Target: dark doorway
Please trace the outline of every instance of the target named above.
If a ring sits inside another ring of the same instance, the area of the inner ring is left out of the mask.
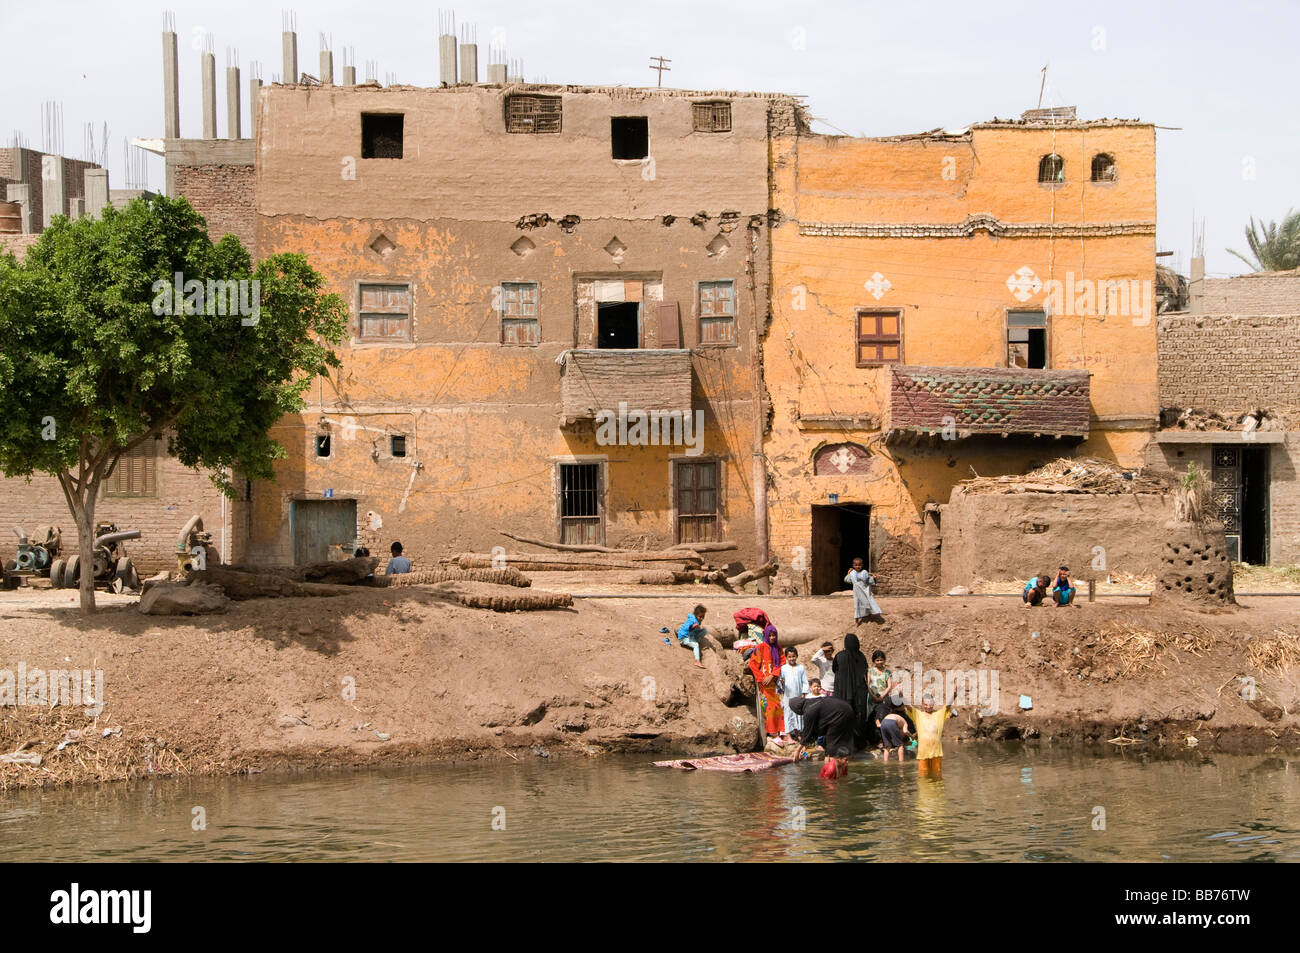
[[[1265,565],[1268,561],[1268,447],[1243,447],[1241,465],[1241,527],[1240,558],[1242,562],[1257,565]]]
[[[638,313],[639,305],[634,302],[620,302],[616,303],[598,303],[597,348],[628,349],[635,349],[639,347]]]
[[[812,593],[816,595],[828,594],[849,588],[843,581],[855,557],[862,557],[869,568],[870,506],[861,504],[835,504],[812,507]]]

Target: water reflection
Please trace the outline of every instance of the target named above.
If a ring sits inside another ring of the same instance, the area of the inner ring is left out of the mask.
[[[1169,757],[1125,751],[1044,750],[1016,745],[962,744],[945,759],[942,779],[919,777],[914,763],[855,763],[849,777],[832,783],[817,778],[817,765],[798,765],[752,776],[658,770],[639,757],[596,760],[528,759],[498,764],[460,764],[379,773],[162,781],[115,786],[12,793],[0,802],[0,859],[97,860],[690,860],[741,861],[854,859],[858,860],[1137,861],[1282,861],[1300,859],[1300,758],[1185,754]],[[207,830],[192,830],[195,806],[206,812]]]

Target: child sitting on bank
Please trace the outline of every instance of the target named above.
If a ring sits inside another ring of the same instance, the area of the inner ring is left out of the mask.
[[[695,665],[700,668],[705,668],[701,658],[701,642],[707,631],[702,624],[707,611],[703,605],[697,605],[678,629],[677,636],[679,643],[682,647],[690,648],[694,652]]]
[[[1062,607],[1072,605],[1076,590],[1067,566],[1061,565],[1052,590],[1053,597],[1057,607]]]
[[[953,703],[936,709],[934,694],[928,691],[923,694],[921,707],[906,706],[904,710],[915,725],[918,745],[917,756],[919,774],[932,776],[936,778],[941,777],[941,765],[943,753],[941,743],[942,733],[946,720],[955,714],[955,704],[958,688],[954,686]]]

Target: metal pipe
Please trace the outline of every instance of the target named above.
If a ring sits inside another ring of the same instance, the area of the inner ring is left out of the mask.
[[[196,530],[202,531],[203,527],[202,519],[200,514],[195,514],[182,528],[177,538],[177,553],[184,553],[188,552],[187,546],[189,537],[192,532]]]
[[[94,548],[105,546],[118,542],[127,540],[140,538],[142,534],[142,530],[130,530],[111,533],[98,537],[94,540]]]
[[[16,535],[19,537],[20,543],[25,545],[27,542],[27,537],[24,531],[19,527],[15,525],[12,528]]]

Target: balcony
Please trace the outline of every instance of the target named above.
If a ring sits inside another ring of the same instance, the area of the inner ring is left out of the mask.
[[[904,435],[926,435],[957,439],[980,435],[1045,437],[1082,439],[1088,436],[1090,420],[1089,371],[1079,370],[938,367],[893,365],[882,369],[887,378],[888,398],[883,424],[887,439],[896,440]]]
[[[692,409],[692,379],[691,352],[687,349],[570,349],[561,355],[562,426],[593,420],[602,410],[617,414],[621,403],[625,405],[628,412],[641,411],[679,412],[688,416]]]

